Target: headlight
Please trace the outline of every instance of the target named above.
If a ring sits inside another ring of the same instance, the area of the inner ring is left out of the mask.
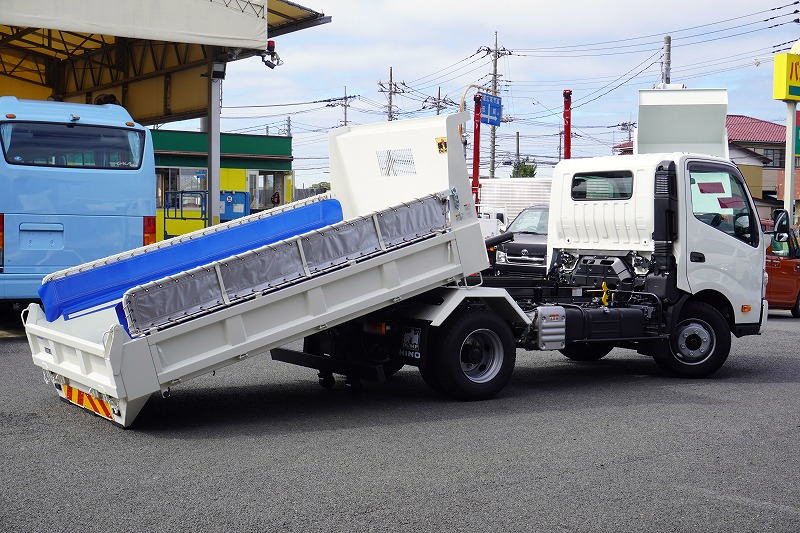
[[[577,251],[573,251],[561,250],[559,253],[559,262],[560,268],[564,271],[570,271],[574,270],[577,264],[579,257]]]
[[[495,263],[507,263],[507,253],[499,250],[496,253]]]

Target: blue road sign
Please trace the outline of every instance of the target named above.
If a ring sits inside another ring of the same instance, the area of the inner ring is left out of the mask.
[[[494,126],[500,126],[502,115],[502,104],[501,97],[479,92],[482,98],[481,113],[481,121],[482,123]]]

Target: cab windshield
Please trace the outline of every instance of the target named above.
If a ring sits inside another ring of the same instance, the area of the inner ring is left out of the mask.
[[[549,209],[545,207],[539,208],[530,208],[521,212],[508,228],[507,231],[518,233],[528,233],[546,235],[548,228]]]
[[[142,162],[144,143],[144,132],[132,129],[74,124],[27,122],[0,123],[0,140],[6,162],[13,165],[120,170],[132,170],[139,169]]]

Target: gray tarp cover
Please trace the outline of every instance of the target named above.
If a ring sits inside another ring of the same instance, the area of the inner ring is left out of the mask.
[[[388,250],[447,229],[446,204],[437,196],[430,196],[420,200],[381,211],[372,216],[363,217],[343,222],[277,243],[265,246],[128,290],[123,297],[123,306],[131,334],[140,334],[152,328],[168,325],[193,315],[231,304],[246,297],[312,276],[383,251],[381,245]]]

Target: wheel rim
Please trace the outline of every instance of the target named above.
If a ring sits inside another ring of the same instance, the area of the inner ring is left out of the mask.
[[[693,319],[682,322],[678,327],[672,343],[673,351],[675,356],[681,363],[689,365],[696,365],[704,363],[713,355],[716,344],[716,337],[712,327],[705,321],[698,319]]]
[[[488,329],[478,329],[469,334],[461,345],[460,354],[461,369],[467,379],[475,383],[485,383],[492,380],[499,374],[504,357],[502,341],[496,332]]]

